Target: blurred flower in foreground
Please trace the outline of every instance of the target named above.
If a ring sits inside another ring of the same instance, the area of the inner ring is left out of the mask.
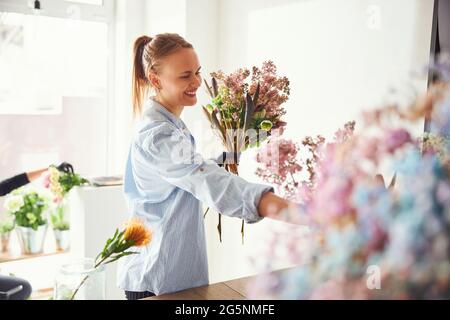
[[[288,273],[272,275],[271,286],[259,286],[257,281],[249,287],[252,299],[449,299],[450,294],[450,142],[448,135],[450,128],[450,87],[448,83],[440,82],[431,87],[423,97],[418,97],[407,109],[393,104],[365,112],[359,130],[344,140],[331,143],[324,143],[318,150],[312,173],[314,177],[312,184],[299,184],[296,199],[301,202],[303,211],[290,212],[292,216],[307,214],[311,221],[311,238],[317,239],[310,247],[311,254],[296,261],[296,265],[302,265]],[[280,250],[302,246],[290,233],[285,233],[283,241],[275,242],[265,259],[269,264]],[[423,128],[424,118],[431,119],[431,132],[424,135],[413,128]],[[394,178],[389,189],[384,184],[384,179],[380,179],[380,171]],[[272,163],[268,158],[263,163]]]

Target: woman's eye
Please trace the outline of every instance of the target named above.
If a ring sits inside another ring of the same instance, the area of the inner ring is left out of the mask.
[[[190,77],[190,75],[186,75],[188,76],[183,76],[180,78],[185,79],[191,78]],[[201,72],[197,72],[196,74],[197,76],[201,74]]]

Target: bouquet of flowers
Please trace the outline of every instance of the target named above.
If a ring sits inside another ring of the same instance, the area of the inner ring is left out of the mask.
[[[59,171],[55,166],[50,166],[46,175],[44,178],[44,187],[50,189],[55,196],[55,202],[60,202],[64,197],[72,188],[76,186],[80,186],[85,184],[89,184],[89,181],[76,173]]]
[[[282,133],[283,127],[287,124],[280,119],[286,112],[282,104],[288,100],[290,94],[289,81],[286,77],[278,77],[275,64],[271,61],[262,63],[262,68],[253,67],[251,73],[247,68],[242,68],[228,75],[220,71],[211,73],[212,79],[211,85],[205,82],[208,91],[212,99],[211,103],[203,107],[204,112],[215,132],[217,132],[227,152],[237,154],[251,147],[257,146],[269,136]],[[229,164],[225,163],[225,169],[238,175],[238,167],[236,162]],[[221,241],[221,216],[219,213],[219,221],[218,230]],[[244,237],[244,221],[241,232]]]
[[[298,264],[305,264],[283,275],[270,275],[251,284],[252,298],[315,299],[438,299],[450,297],[450,174],[449,168],[450,142],[446,137],[450,124],[450,86],[445,83],[439,83],[430,89],[427,95],[414,101],[407,110],[395,105],[379,108],[364,114],[360,133],[354,133],[343,142],[323,145],[320,159],[315,168],[314,188],[305,188],[301,184],[297,190],[297,198],[302,200],[301,210],[289,213],[294,217],[306,214],[311,222],[313,238],[309,255],[296,252],[302,248],[299,239],[283,234],[285,244],[290,248],[289,255],[296,255]],[[416,136],[409,126],[429,116],[433,119],[431,134]],[[388,188],[378,173],[383,168],[390,168],[395,181]],[[272,261],[274,252],[279,252],[275,241],[267,260]]]

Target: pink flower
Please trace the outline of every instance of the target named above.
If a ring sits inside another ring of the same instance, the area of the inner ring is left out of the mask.
[[[42,175],[42,181],[43,187],[48,189],[50,186],[50,173],[47,171],[45,171]]]
[[[338,218],[351,214],[354,211],[351,203],[351,197],[353,189],[353,181],[347,177],[339,176],[335,176],[320,182],[316,189],[321,191],[315,193],[313,205],[313,214],[317,215],[319,222],[327,224],[332,223]]]
[[[316,288],[315,288],[310,297],[311,300],[344,300],[346,297],[343,288],[345,283],[332,279],[321,284]]]
[[[376,160],[378,154],[380,142],[378,138],[373,137],[361,142],[359,146],[360,154],[363,158],[374,160]]]
[[[342,143],[347,140],[353,135],[355,126],[355,121],[350,121],[345,124],[343,129],[339,129],[335,134],[334,141],[337,143]]]
[[[384,146],[385,150],[389,153],[394,153],[395,151],[403,146],[408,143],[412,142],[411,136],[410,135],[408,131],[404,129],[394,129],[388,131],[385,136],[384,142]]]
[[[448,205],[450,202],[450,186],[449,182],[440,182],[437,187],[436,195],[438,200],[443,204]]]

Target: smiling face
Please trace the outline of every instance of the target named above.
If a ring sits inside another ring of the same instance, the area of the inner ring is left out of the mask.
[[[169,108],[174,111],[186,106],[191,106],[197,104],[197,97],[196,93],[202,82],[200,71],[200,64],[197,55],[193,49],[189,48],[183,48],[161,60],[159,71],[157,74],[151,73],[150,78],[153,85],[160,88],[157,95],[158,101],[162,103],[165,107]]]

